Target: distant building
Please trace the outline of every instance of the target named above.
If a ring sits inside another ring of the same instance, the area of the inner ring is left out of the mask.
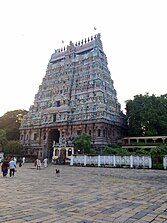
[[[116,90],[114,88],[113,81],[111,78],[106,56],[103,50],[100,33],[92,37],[80,41],[76,43],[70,42],[68,46],[57,50],[52,55],[47,67],[46,73],[40,86],[38,92],[35,96],[34,103],[30,108],[28,114],[23,118],[20,129],[20,139],[28,155],[29,154],[37,154],[39,157],[52,156],[53,144],[60,147],[71,146],[73,138],[79,134],[84,133],[88,133],[91,137],[91,145],[96,149],[102,148],[109,144],[116,143],[120,139],[125,136],[126,129],[125,116],[121,111],[120,105],[117,100]]]
[[[152,148],[156,148],[158,146],[162,145],[167,144],[167,136],[143,136],[141,137],[126,137],[122,138],[122,148],[124,148],[129,150],[142,149],[146,149],[150,150]]]

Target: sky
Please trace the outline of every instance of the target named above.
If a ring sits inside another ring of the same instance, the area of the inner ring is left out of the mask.
[[[101,39],[103,43],[103,48],[108,60],[108,67],[111,73],[111,77],[114,82],[114,87],[117,92],[118,101],[121,105],[121,109],[126,113],[125,106],[127,100],[133,99],[135,95],[148,93],[159,96],[167,93],[167,0],[161,0],[83,0],[17,0],[0,0],[0,116],[9,111],[20,109],[29,110],[30,105],[34,103],[34,98],[45,74],[49,60],[54,50],[62,47],[68,45],[70,41],[76,42],[101,32]],[[61,44],[63,39],[64,45]]]

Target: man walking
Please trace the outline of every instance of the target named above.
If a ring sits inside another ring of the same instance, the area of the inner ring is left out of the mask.
[[[14,176],[16,165],[14,160],[13,157],[9,163],[10,174],[10,178],[12,176]]]

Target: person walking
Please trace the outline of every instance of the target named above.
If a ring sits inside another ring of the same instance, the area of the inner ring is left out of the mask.
[[[20,157],[18,161],[19,163],[19,167],[22,167],[22,159]]]
[[[10,174],[10,178],[12,176],[14,176],[16,166],[14,158],[13,157],[9,163]]]
[[[41,167],[41,160],[37,158],[36,161],[36,167],[38,171]]]
[[[7,157],[2,163],[1,170],[3,174],[3,177],[7,176],[8,172],[9,163]]]
[[[23,157],[22,159],[22,163],[24,166],[25,161],[25,157]]]
[[[43,166],[46,168],[48,165],[48,159],[46,157],[43,161]]]

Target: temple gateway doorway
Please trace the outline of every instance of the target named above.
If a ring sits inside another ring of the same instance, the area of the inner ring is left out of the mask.
[[[53,142],[54,142],[56,143],[54,144],[59,143],[60,133],[58,129],[51,129],[48,136],[48,158],[51,159],[52,159],[53,151]]]

